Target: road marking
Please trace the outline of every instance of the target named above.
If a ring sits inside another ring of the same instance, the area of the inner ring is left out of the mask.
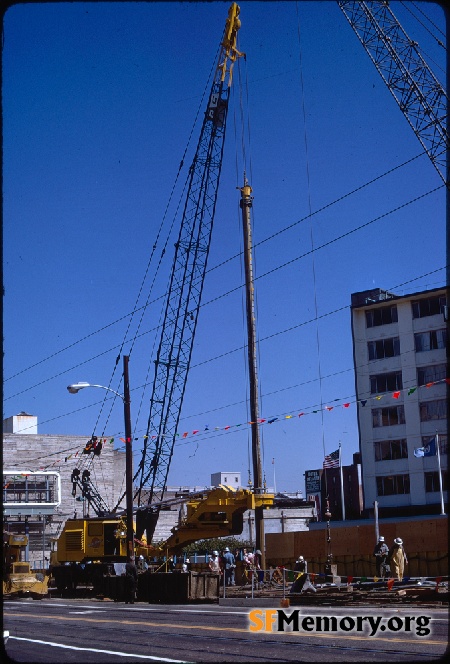
[[[240,628],[213,626],[192,625],[177,623],[174,624],[168,623],[106,618],[91,618],[48,615],[29,616],[42,620],[46,618],[50,620],[73,621],[80,621],[96,623],[121,624],[134,625],[142,627],[156,627],[160,629],[169,628],[180,630],[193,630],[215,632],[229,632],[241,634],[243,633],[250,637],[258,635],[276,637],[278,633],[268,633],[264,632],[252,633],[248,629]],[[443,645],[447,646],[447,641],[432,640],[427,638],[416,638],[382,637],[378,635],[375,637],[368,637],[361,635],[353,636],[346,634],[340,637],[339,633],[325,633],[283,632],[279,635],[294,637],[332,639],[344,639],[350,641],[365,641],[373,643],[383,641],[391,643],[404,643],[420,645]],[[15,614],[11,612],[8,616],[24,618],[22,613]]]
[[[107,610],[101,609],[97,609],[93,610],[77,611],[69,611],[69,613],[74,614],[90,614],[99,612],[104,612]]]
[[[142,655],[133,653],[126,653],[122,652],[91,648],[71,646],[58,643],[13,636],[9,636],[9,640],[13,640],[24,641],[44,645],[66,649],[80,651],[85,651],[120,656],[144,659],[155,661],[167,662],[175,664],[190,664],[185,660],[178,660],[162,657],[146,655]]]

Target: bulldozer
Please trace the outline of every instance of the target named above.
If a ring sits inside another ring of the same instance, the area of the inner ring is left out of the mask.
[[[22,554],[28,544],[28,536],[23,534],[16,534],[5,532],[3,539],[4,564],[3,565],[3,597],[31,597],[34,599],[42,599],[48,596],[48,585],[49,577],[41,572],[33,572],[29,562],[21,560]]]

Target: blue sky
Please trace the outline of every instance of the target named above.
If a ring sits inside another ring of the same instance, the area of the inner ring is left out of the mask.
[[[261,427],[266,482],[272,486],[275,467],[277,490],[304,491],[304,470],[321,467],[323,457],[342,443],[344,463],[350,463],[358,445],[349,301],[351,293],[377,287],[404,294],[444,285],[445,278],[445,192],[441,180],[336,2],[241,2],[239,45],[247,57],[236,64],[213,237],[196,340],[180,425],[189,435],[177,443],[169,477],[169,485],[209,485],[211,472],[240,471],[246,483],[250,442],[242,256],[238,185],[242,185],[244,168],[254,192],[253,223],[262,418],[279,420]],[[80,381],[108,385],[121,392],[120,365],[112,378],[117,352],[129,353],[134,437],[145,434],[157,325],[172,258],[168,250],[143,319],[129,314],[147,298],[150,279],[137,297],[186,145],[184,180],[200,130],[196,116],[213,67],[230,3],[81,3],[15,4],[4,15],[3,114],[4,418],[24,411],[39,417],[39,433],[124,436],[121,403],[101,405],[104,393],[96,389],[69,396],[66,385]],[[389,3],[407,33],[418,42],[437,79],[445,83],[445,30],[444,12],[437,3]],[[245,158],[242,149],[241,98],[245,117]],[[180,193],[178,187],[169,208],[173,212]]]

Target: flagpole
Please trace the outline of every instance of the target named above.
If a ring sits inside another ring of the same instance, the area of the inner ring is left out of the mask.
[[[441,515],[445,515],[444,501],[443,492],[442,475],[441,471],[440,454],[439,437],[439,434],[436,433],[436,438],[435,436],[436,441],[437,455],[438,463],[439,483],[440,489],[441,511]]]
[[[276,494],[276,488],[275,471],[275,458],[272,459],[273,469],[273,480],[274,494]]]
[[[344,522],[346,518],[345,509],[344,494],[343,477],[342,460],[341,447],[341,443],[339,440],[339,456],[340,478],[341,492],[342,514],[342,519]]]

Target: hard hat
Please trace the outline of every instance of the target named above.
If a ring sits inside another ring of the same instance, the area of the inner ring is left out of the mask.
[[[260,550],[258,548],[255,553],[259,555],[262,555]]]
[[[400,538],[396,538],[394,541],[394,543],[399,544],[397,545],[402,545],[403,543],[402,539]]]
[[[139,557],[140,560],[143,560],[144,558],[143,554],[142,556],[141,554]]]
[[[299,556],[298,561],[303,561],[304,559],[304,557],[303,556]]]
[[[384,542],[385,540],[384,536],[379,536],[379,540],[380,542]]]
[[[229,546],[228,548],[227,546],[224,550],[224,552],[230,552]]]
[[[213,551],[213,555],[218,556],[219,555],[218,551]]]

